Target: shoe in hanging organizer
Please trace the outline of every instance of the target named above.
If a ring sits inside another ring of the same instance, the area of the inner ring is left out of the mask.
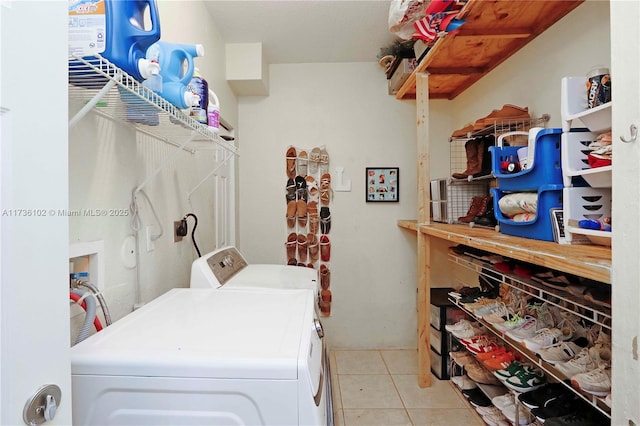
[[[316,262],[319,258],[319,242],[316,234],[310,233],[307,236],[308,251],[311,262]]]
[[[320,150],[319,161],[319,172],[321,175],[328,174],[329,172],[329,156],[327,151],[323,146]]]
[[[286,247],[287,260],[288,259],[295,259],[296,257],[297,241],[297,234],[295,232],[288,234],[287,242],[285,243]]]
[[[296,185],[294,179],[289,178],[287,182],[286,187],[286,198],[287,204],[291,201],[295,201],[297,198]]]
[[[331,226],[331,214],[329,208],[330,207],[321,207],[320,212],[320,227],[321,231],[323,234],[327,234],[330,232]]]
[[[286,152],[286,173],[288,178],[291,179],[295,178],[297,170],[296,165],[297,154],[296,149],[291,145]]]
[[[323,206],[328,206],[330,201],[331,195],[331,174],[325,173],[321,176],[319,189],[320,193],[320,201]]]
[[[322,290],[328,290],[330,286],[330,271],[328,267],[324,264],[323,263],[320,267],[319,273],[320,277],[320,282]]]
[[[297,173],[299,176],[306,177],[308,173],[308,156],[306,151],[304,150],[303,150],[298,153],[297,160]]]
[[[297,244],[298,252],[298,257],[299,261],[303,263],[307,261],[308,248],[307,239],[305,235],[303,234],[298,234]]]
[[[297,214],[297,201],[293,200],[288,202],[286,216],[287,225],[289,228],[293,228],[295,226]]]
[[[328,236],[323,234],[320,238],[320,247],[321,259],[324,263],[330,261],[331,249],[331,244]]]
[[[318,169],[320,158],[320,148],[316,147],[314,147],[311,151],[309,155],[308,172],[308,174],[314,175],[318,173]]]
[[[300,199],[297,202],[297,221],[299,226],[304,229],[306,226],[308,217],[307,212],[307,204],[304,200]]]

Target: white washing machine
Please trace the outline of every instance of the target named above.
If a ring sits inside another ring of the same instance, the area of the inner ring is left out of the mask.
[[[321,326],[316,316],[312,294],[307,290],[283,289],[277,292],[267,289],[218,291],[214,289],[174,289],[71,348],[73,403],[73,424],[78,425],[321,425],[333,424],[327,383],[328,375]]]
[[[192,265],[190,284],[191,288],[246,289],[266,288],[275,289],[309,289],[313,291],[317,306],[320,289],[319,275],[317,269],[297,266],[269,264],[249,264],[235,247],[227,246],[209,253],[194,261]]]

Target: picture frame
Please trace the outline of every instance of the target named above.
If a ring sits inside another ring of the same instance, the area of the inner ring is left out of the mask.
[[[399,202],[399,167],[366,167],[365,174],[365,198],[366,202]]]

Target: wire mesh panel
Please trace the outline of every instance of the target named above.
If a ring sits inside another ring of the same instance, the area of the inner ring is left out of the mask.
[[[473,197],[478,196],[486,196],[488,193],[489,180],[481,180],[469,182],[450,179],[440,179],[431,182],[431,216],[434,221],[452,224],[458,222],[458,218],[467,214]]]

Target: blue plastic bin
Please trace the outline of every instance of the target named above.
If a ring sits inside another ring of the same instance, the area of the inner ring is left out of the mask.
[[[522,146],[489,147],[492,159],[492,171],[498,182],[498,186],[501,190],[522,191],[535,191],[542,185],[551,184],[563,184],[561,157],[561,139],[562,129],[558,128],[542,129],[537,135],[535,143],[534,160],[533,168],[524,170],[514,173],[505,173],[501,171],[501,162],[513,159],[518,162],[517,150]]]
[[[550,208],[561,208],[563,200],[563,184],[549,184],[540,186],[537,192],[538,196],[536,218],[535,220],[526,222],[516,222],[511,220],[503,215],[499,208],[499,201],[506,193],[500,189],[491,188],[491,192],[493,196],[494,208],[494,212],[500,228],[500,232],[506,234],[520,237],[548,241],[554,241],[553,226],[551,220]]]

